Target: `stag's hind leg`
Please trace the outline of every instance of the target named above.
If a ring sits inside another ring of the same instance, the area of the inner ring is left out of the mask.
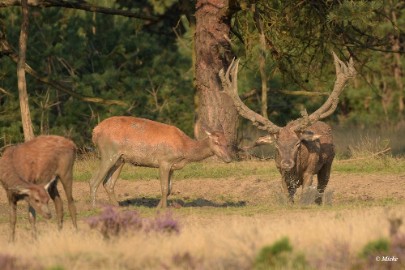
[[[319,205],[323,204],[322,203],[322,199],[324,192],[325,189],[329,181],[331,170],[331,163],[327,163],[329,164],[325,164],[320,170],[317,175],[318,181],[317,189],[319,194],[316,200],[314,201]]]

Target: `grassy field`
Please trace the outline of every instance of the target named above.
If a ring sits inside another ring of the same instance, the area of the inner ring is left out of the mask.
[[[223,164],[212,161],[187,165],[182,171],[175,172],[173,192],[168,210],[158,210],[153,207],[158,203],[160,190],[156,170],[125,166],[115,191],[123,205],[114,215],[119,216],[121,212],[135,216],[142,226],[129,227],[125,232],[125,221],[118,221],[121,230],[108,238],[96,228],[91,228],[88,223],[89,217],[103,218],[102,207],[93,210],[89,205],[88,190],[88,181],[99,163],[93,157],[83,157],[75,164],[75,176],[74,195],[78,209],[79,231],[74,231],[71,225],[70,218],[66,213],[64,230],[57,232],[55,220],[46,221],[40,218],[38,224],[39,237],[33,241],[28,223],[25,203],[19,203],[16,243],[8,243],[8,208],[4,191],[0,191],[0,269],[374,269],[402,269],[405,265],[405,231],[403,226],[391,237],[389,232],[394,220],[403,220],[405,211],[405,160],[388,157],[370,159],[336,160],[328,189],[330,196],[326,205],[300,204],[288,205],[280,190],[280,178],[273,161],[248,161]],[[375,256],[395,256],[399,260],[395,262],[377,262]],[[101,187],[97,195],[100,205],[107,203],[107,196]],[[174,225],[179,232],[168,230],[162,224]]]

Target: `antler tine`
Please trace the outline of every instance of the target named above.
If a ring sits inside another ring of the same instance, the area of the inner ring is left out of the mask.
[[[237,81],[238,67],[239,63],[239,59],[233,59],[227,70],[225,74],[223,69],[220,70],[219,74],[222,84],[224,90],[232,100],[239,114],[243,117],[249,120],[256,126],[260,129],[266,130],[270,133],[276,133],[281,129],[277,125],[273,124],[270,120],[253,111],[246,106],[241,100],[238,94]]]
[[[339,100],[339,96],[343,90],[345,86],[347,81],[351,78],[355,77],[357,73],[354,67],[354,62],[352,58],[350,58],[348,64],[339,59],[336,54],[332,50],[336,72],[336,80],[332,91],[328,98],[322,106],[317,110],[310,115],[302,114],[302,118],[297,120],[299,124],[296,126],[296,130],[303,130],[317,121],[325,118],[329,116],[336,110]]]

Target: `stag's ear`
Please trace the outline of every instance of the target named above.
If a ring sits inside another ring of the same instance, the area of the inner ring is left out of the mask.
[[[271,144],[272,143],[277,140],[277,135],[271,134],[272,135],[268,135],[260,137],[255,141],[255,145]]]
[[[321,135],[313,133],[312,131],[304,131],[299,134],[299,136],[300,140],[307,141],[314,141],[320,138],[321,136]]]

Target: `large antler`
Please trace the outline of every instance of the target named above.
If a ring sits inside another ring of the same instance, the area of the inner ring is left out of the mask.
[[[356,71],[354,67],[354,63],[352,58],[350,58],[348,63],[345,63],[338,58],[336,54],[332,52],[334,58],[334,62],[336,71],[336,79],[333,90],[323,105],[317,110],[308,116],[308,115],[305,109],[302,113],[302,118],[298,119],[297,122],[296,130],[303,130],[317,121],[325,118],[329,116],[336,110],[339,100],[339,96],[343,90],[348,80],[356,76]]]
[[[277,125],[273,124],[270,120],[255,112],[248,108],[241,100],[238,94],[237,81],[237,75],[238,71],[239,59],[237,60],[233,59],[227,70],[225,74],[223,69],[220,70],[219,74],[222,84],[224,90],[231,98],[239,114],[243,117],[249,120],[256,126],[260,129],[266,130],[270,133],[277,133],[281,129]]]

